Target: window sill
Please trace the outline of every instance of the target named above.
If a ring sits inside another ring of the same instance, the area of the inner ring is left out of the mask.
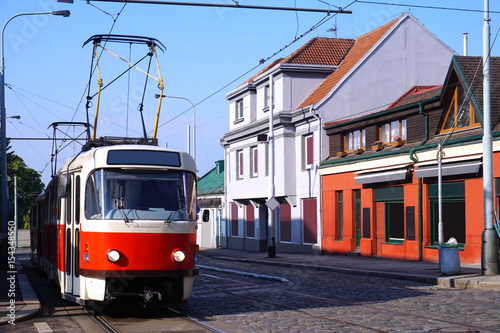
[[[428,246],[424,246],[424,248],[433,249],[439,250],[437,249],[439,249],[439,245],[426,245]],[[464,245],[466,244],[459,244],[458,248],[459,248],[460,251],[464,251]]]
[[[381,244],[390,245],[403,245],[404,241],[395,241],[397,240],[391,241],[392,240],[384,242]]]
[[[237,124],[243,122],[244,120],[244,118],[240,118],[236,120],[232,123],[234,124]]]

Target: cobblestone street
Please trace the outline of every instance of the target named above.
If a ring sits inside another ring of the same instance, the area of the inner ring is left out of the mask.
[[[192,298],[179,308],[185,313],[208,321],[217,320],[239,329],[243,332],[302,332],[306,331],[325,332],[500,332],[500,322],[498,311],[500,304],[500,292],[491,290],[458,290],[406,281],[354,275],[348,275],[311,269],[286,268],[201,257],[199,263],[204,266],[196,282],[196,286]],[[272,276],[287,279],[282,282],[269,278]],[[254,274],[254,276],[237,274],[241,271]],[[214,268],[237,271],[229,273]]]

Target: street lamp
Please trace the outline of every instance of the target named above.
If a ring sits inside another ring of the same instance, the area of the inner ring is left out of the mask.
[[[1,134],[0,132],[1,140],[1,153],[0,157],[1,163],[1,177],[0,181],[1,203],[2,240],[1,244],[2,254],[2,258],[6,257],[7,253],[7,249],[8,205],[8,195],[7,172],[6,143],[6,119],[5,96],[5,81],[4,76],[5,76],[4,53],[4,32],[7,25],[11,20],[19,16],[32,15],[54,15],[66,17],[70,16],[70,11],[66,10],[57,10],[59,11],[45,12],[21,13],[13,16],[7,20],[3,26],[1,33],[1,38],[0,47],[1,51],[0,74],[0,92]],[[7,266],[7,260],[2,260],[2,264],[0,266]]]
[[[193,103],[188,99],[183,97],[173,96],[167,96],[163,95],[162,97],[178,99],[180,99],[184,100],[188,102],[192,105],[193,113],[193,156],[194,161],[196,161],[196,137],[195,118],[195,107]],[[158,95],[157,99],[159,97]]]

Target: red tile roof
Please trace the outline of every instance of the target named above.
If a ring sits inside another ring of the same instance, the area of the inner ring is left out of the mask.
[[[436,85],[432,86],[415,86],[410,89],[394,102],[385,110],[387,110],[398,107],[413,103],[422,101],[429,98],[437,96],[440,92],[442,88],[442,85]]]
[[[323,99],[335,86],[369,51],[400,18],[398,18],[356,39],[354,46],[350,50],[340,65],[339,68],[328,77],[306,98],[306,100],[299,105],[298,109],[317,103]]]
[[[310,40],[291,54],[285,58],[280,58],[275,60],[270,64],[247,80],[244,84],[253,82],[255,78],[277,65],[281,63],[313,65],[324,65],[335,66],[339,65],[347,53],[354,43],[353,39],[330,38],[324,37],[315,37]]]
[[[350,39],[319,37],[315,37],[302,46],[283,60],[282,63],[302,64],[323,65],[339,65],[347,53],[354,43],[354,40]]]

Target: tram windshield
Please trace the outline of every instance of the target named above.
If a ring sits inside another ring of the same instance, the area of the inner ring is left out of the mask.
[[[174,220],[189,220],[194,221],[196,217],[196,198],[195,177],[193,173],[179,171],[157,172],[140,172],[133,170],[104,169],[95,171],[88,179],[86,185],[85,214],[88,219],[107,219],[128,221],[141,219],[170,221]]]

